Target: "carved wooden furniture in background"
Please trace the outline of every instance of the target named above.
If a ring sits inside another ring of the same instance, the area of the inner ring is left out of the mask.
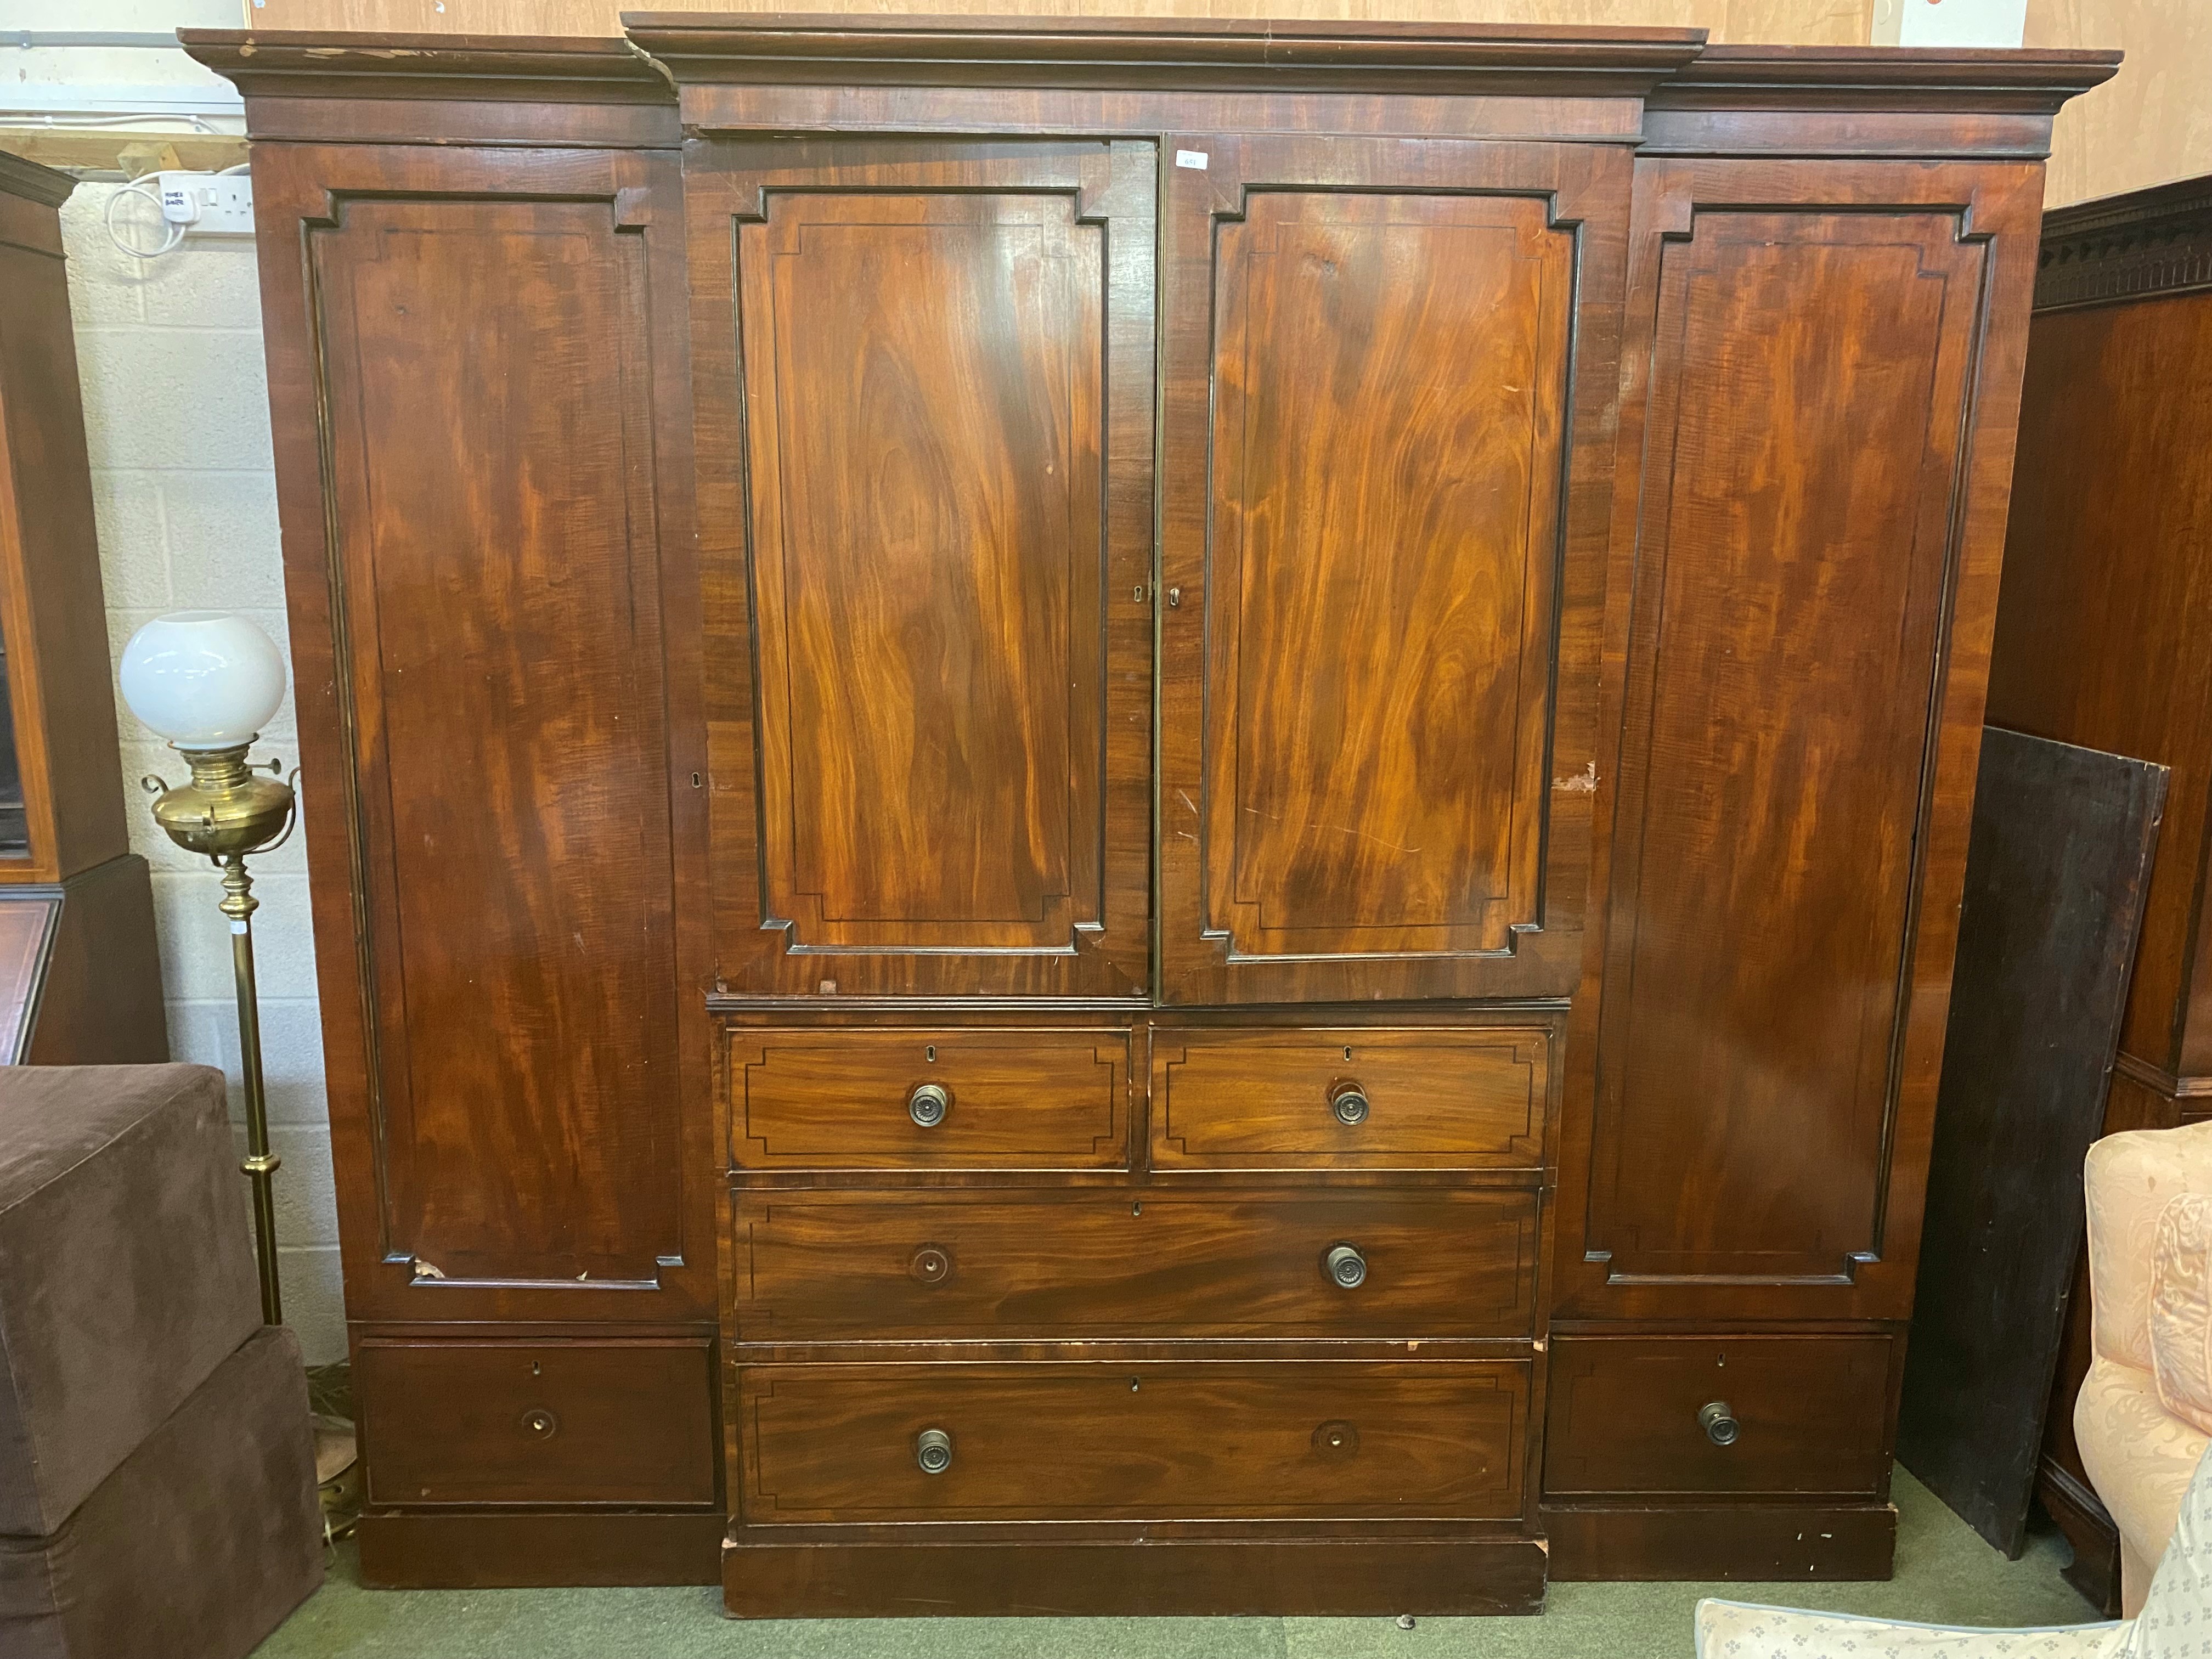
[[[2212,952],[2203,948],[2209,909],[2203,860],[2212,819],[2212,180],[2200,178],[2052,213],[2044,225],[2007,568],[1990,684],[1990,720],[2026,732],[2165,764],[2172,773],[2119,1053],[2104,1114],[2105,1132],[2174,1126],[2212,1114]],[[2085,1265],[2053,1399],[2040,1496],[2073,1538],[2084,1590],[2117,1607],[2118,1536],[2087,1483],[2071,1439],[2072,1403],[2091,1359]]]
[[[1947,1000],[2049,119],[2110,56],[1706,50],[1694,30],[635,16],[629,44],[188,34],[247,94],[301,723],[347,1273],[369,1472],[363,1562],[384,1583],[712,1577],[738,1613],[1510,1610],[1539,1607],[1547,1576],[1879,1576],[1889,1569],[1888,1452]]]
[[[0,153],[0,1063],[94,1064],[165,1061],[168,1051],[147,865],[129,847],[92,497],[58,211],[75,184],[68,175]]]

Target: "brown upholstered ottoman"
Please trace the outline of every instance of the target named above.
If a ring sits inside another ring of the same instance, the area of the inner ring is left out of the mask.
[[[222,1074],[204,1066],[0,1067],[0,1659],[228,1659],[245,1654],[321,1581],[323,1556],[305,1383],[292,1334],[260,1325],[244,1186],[237,1173]]]

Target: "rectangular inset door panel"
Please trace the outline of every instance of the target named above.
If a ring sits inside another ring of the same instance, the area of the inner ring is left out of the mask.
[[[1673,163],[1639,179],[1638,250],[1654,337],[1642,441],[1641,513],[1626,625],[1626,665],[1603,989],[1597,1020],[1585,1227],[1569,1278],[1588,1288],[1582,1309],[1702,1317],[1720,1285],[1735,1286],[1734,1311],[1894,1318],[1909,1307],[1917,1220],[1978,732],[1995,557],[1962,577],[1960,550],[1992,225],[2012,206],[2000,190],[1972,211],[1976,177],[1802,165],[1748,176]],[[1953,612],[1978,618],[1979,645],[1945,650]],[[1779,205],[1724,205],[1754,182]]]
[[[742,361],[704,396],[702,448],[739,435],[716,422],[742,385],[743,520],[718,536],[744,555],[750,638],[709,639],[708,675],[732,700],[752,657],[750,744],[733,725],[714,750],[719,887],[727,884],[724,983],[735,991],[1066,990],[1122,994],[1148,983],[1142,921],[1143,747],[1149,728],[1146,516],[1114,471],[1149,467],[1149,302],[1121,240],[1150,242],[1149,185],[1103,144],[994,151],[974,161],[865,162],[878,148],[815,145],[816,167],[779,171],[794,147],[736,143],[696,190],[735,191],[710,215],[722,240],[715,277],[733,280]],[[1116,440],[1109,410],[1126,398],[1140,417]]]
[[[1171,1000],[1199,1001],[1570,991],[1580,901],[1592,671],[1584,634],[1604,516],[1566,493],[1571,409],[1589,437],[1610,393],[1584,375],[1613,351],[1601,300],[1617,281],[1626,171],[1554,149],[1259,139],[1213,143],[1208,171],[1178,172],[1170,186],[1170,421],[1168,490],[1162,823],[1165,988]]]
[[[401,1292],[460,1315],[471,1286],[527,1298],[502,1306],[569,1315],[610,1291],[651,1289],[684,1261],[677,985],[654,457],[655,353],[648,191],[606,186],[611,200],[379,194],[336,201],[304,234],[326,446],[339,706],[349,774],[342,793],[354,844],[359,959],[373,986],[368,1062],[377,1100],[357,1117],[374,1134],[375,1258]],[[672,166],[656,185],[666,207],[678,200]]]

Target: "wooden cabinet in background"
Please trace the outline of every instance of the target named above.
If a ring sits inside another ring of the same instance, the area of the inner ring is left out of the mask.
[[[2212,1115],[2212,955],[2204,861],[2212,827],[2212,179],[2195,179],[2057,210],[2045,222],[2028,355],[2011,529],[1990,680],[1990,720],[2031,734],[2165,765],[2170,774],[2117,1060],[2103,1115],[2105,1132],[2172,1127]],[[2090,1364],[2087,1264],[2078,1276],[2051,1409],[2039,1495],[2074,1540],[2083,1589],[2117,1609],[2118,1535],[2087,1482],[2072,1437],[2073,1401]]]
[[[295,642],[318,811],[309,815],[349,1290],[372,1473],[363,1563],[387,1583],[716,1577],[736,1613],[1531,1611],[1556,1577],[1881,1577],[1895,1534],[1887,1473],[1973,780],[2050,118],[2112,58],[1706,48],[1699,33],[1381,24],[645,15],[616,44],[191,34],[248,99]],[[702,1411],[718,1413],[720,1452],[677,1474]]]
[[[167,1060],[168,1048],[148,865],[130,846],[88,462],[58,210],[75,185],[69,175],[0,153],[0,1063],[116,1064]]]

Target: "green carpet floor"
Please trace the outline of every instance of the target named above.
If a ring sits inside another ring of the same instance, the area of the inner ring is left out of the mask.
[[[2098,1615],[2060,1577],[2067,1547],[2054,1534],[2036,1534],[2021,1560],[2008,1563],[1900,1468],[1894,1486],[1901,1523],[1894,1580],[1882,1584],[1554,1584],[1541,1619],[1422,1619],[1408,1632],[1389,1619],[1139,1619],[733,1621],[721,1616],[718,1590],[706,1589],[372,1591],[360,1587],[351,1548],[342,1549],[325,1586],[257,1650],[256,1659],[1678,1659],[1691,1653],[1691,1610],[1703,1595],[1994,1627],[2093,1621]]]

